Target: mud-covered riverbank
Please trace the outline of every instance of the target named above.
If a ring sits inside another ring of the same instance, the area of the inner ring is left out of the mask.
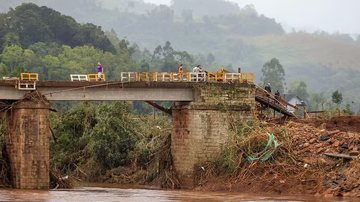
[[[289,121],[281,123],[249,122],[235,128],[228,144],[221,155],[214,162],[205,162],[196,166],[194,176],[194,190],[203,191],[218,191],[252,193],[285,194],[301,194],[325,196],[341,196],[360,197],[360,162],[359,158],[360,134],[360,117],[339,117],[326,120],[311,120]],[[99,178],[101,182],[122,184],[133,183],[167,189],[183,188],[170,164],[149,176],[149,170],[136,167],[120,167],[109,171]],[[161,157],[154,161],[154,166],[164,165],[164,161],[169,163],[170,145],[163,145]],[[274,140],[269,145],[269,134],[273,135]]]
[[[205,170],[199,170],[199,175],[197,190],[213,190],[219,191],[265,193],[292,194],[306,194],[332,196],[343,196],[360,197],[360,161],[359,157],[360,141],[360,117],[339,117],[328,120],[304,120],[296,122],[292,121],[280,124],[276,123],[268,123],[263,127],[253,130],[249,140],[242,140],[237,144],[229,146],[230,152],[222,159],[227,162],[227,167],[221,169],[211,163],[207,165]],[[266,136],[261,135],[264,130],[274,134],[279,144],[279,146],[268,161],[246,161],[246,155],[242,155],[244,151],[243,147],[249,147],[254,148],[258,142],[265,141]],[[222,172],[227,169],[233,170],[230,173]],[[220,167],[225,165],[220,164]]]
[[[235,128],[230,140],[223,153],[214,162],[207,162],[197,165],[194,176],[195,191],[219,191],[253,193],[288,194],[301,194],[325,196],[341,196],[360,197],[360,161],[359,157],[360,137],[360,117],[338,117],[325,120],[307,120],[289,121],[281,123],[249,122]],[[166,170],[162,173],[166,175],[168,184],[161,183],[163,179],[156,178],[152,181],[135,181],[141,184],[155,185],[164,188],[181,188],[181,184],[177,184],[176,173]],[[132,179],[135,172],[120,172],[116,175],[108,174],[106,182],[124,183],[121,180]],[[274,140],[270,142],[269,134],[273,135]],[[125,173],[129,175],[120,176]]]

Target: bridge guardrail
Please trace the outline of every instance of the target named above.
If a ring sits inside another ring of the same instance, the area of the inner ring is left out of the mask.
[[[254,83],[255,81],[255,77],[254,73],[250,73],[246,72],[248,73],[242,73],[241,76],[241,82],[249,82]]]
[[[39,74],[37,73],[21,73],[20,76],[20,80],[25,81],[38,81],[39,79]]]
[[[137,77],[136,72],[121,72],[121,81],[124,82],[128,82],[137,81]]]
[[[84,74],[71,74],[70,77],[71,77],[71,81],[88,81],[88,75]]]
[[[98,74],[90,74],[86,75],[88,76],[88,81],[99,81],[98,76]],[[106,81],[106,77],[104,73],[102,74],[101,75],[101,81]]]
[[[147,81],[162,82],[220,82],[238,82],[255,83],[255,78],[254,73],[232,73],[210,72],[186,72],[182,73],[176,72],[121,72],[121,81],[124,82]]]

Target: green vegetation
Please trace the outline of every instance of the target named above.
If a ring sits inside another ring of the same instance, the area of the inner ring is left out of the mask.
[[[40,7],[34,4],[23,4],[14,10],[10,10],[7,14],[0,15],[0,50],[9,45],[20,45],[26,48],[37,42],[54,42],[68,45],[72,47],[82,45],[91,45],[105,51],[116,52],[113,46],[105,35],[101,28],[89,23],[82,25],[78,24],[73,18],[61,15],[59,12],[45,7]]]
[[[69,75],[72,73],[90,73],[95,72],[95,67],[98,61],[101,61],[106,67],[105,72],[108,76],[108,79],[116,80],[116,78],[120,78],[120,72],[128,70],[136,67],[129,55],[121,53],[114,54],[97,49],[91,46],[80,46],[72,48],[66,45],[61,45],[54,43],[49,43],[40,42],[30,45],[28,49],[24,49],[17,45],[12,45],[5,47],[1,55],[0,65],[0,70],[1,76],[19,76],[19,72],[38,72],[41,80],[69,80]]]
[[[262,76],[263,74],[262,80],[264,85],[268,83],[270,83],[273,87],[274,91],[279,90],[280,93],[284,93],[284,88],[283,83],[285,79],[285,72],[283,67],[280,63],[278,59],[274,58],[267,62],[263,65],[262,72]]]
[[[295,81],[290,84],[289,94],[294,94],[298,96],[305,101],[308,101],[309,99],[309,95],[307,91],[307,84],[303,81]],[[318,100],[317,100],[315,101],[322,102]],[[319,99],[321,98],[316,98]]]
[[[159,45],[155,49],[150,59],[149,55],[143,55],[141,59],[142,63],[142,71],[148,71],[149,65],[151,63],[153,67],[157,67],[157,69],[151,71],[157,71],[155,70],[166,72],[177,72],[180,64],[184,64],[187,68],[185,68],[189,71],[191,71],[194,61],[193,57],[188,53],[184,51],[178,51],[174,50],[169,41],[167,41],[164,46]]]
[[[343,101],[343,98],[342,93],[341,93],[337,90],[333,92],[332,95],[332,102],[336,104],[337,106],[337,110],[340,116],[340,105]]]
[[[248,167],[256,162],[267,165],[279,161],[291,161],[292,155],[283,149],[284,148],[290,148],[290,136],[282,127],[274,131],[275,135],[274,140],[277,142],[270,142],[271,144],[267,146],[270,137],[266,134],[269,132],[269,126],[265,123],[257,121],[247,121],[240,123],[233,123],[232,131],[228,142],[225,149],[215,162],[209,164],[210,172],[217,176],[222,176],[235,177],[246,173]],[[255,156],[265,157],[265,153],[266,151],[269,158],[264,158],[258,161],[253,158]],[[276,148],[279,140],[281,140],[282,148]],[[264,152],[264,148],[268,149]]]
[[[324,106],[327,100],[324,94],[325,93],[315,93],[311,95],[311,102],[313,103],[312,108],[314,110],[323,110],[325,109]]]
[[[341,93],[337,90],[333,92],[332,95],[332,99],[333,103],[338,104],[336,105],[340,105],[342,103],[343,99],[342,93]]]
[[[152,116],[135,115],[129,103],[121,102],[116,102],[107,104],[91,104],[85,103],[72,108],[59,114],[53,114],[51,117],[51,123],[53,130],[53,137],[51,143],[51,165],[65,173],[91,181],[103,179],[109,171],[124,168],[130,168],[132,175],[128,174],[123,180],[127,177],[131,178],[136,176],[140,176],[146,180],[152,180],[154,176],[159,174],[158,159],[156,162],[157,153],[161,151],[171,131],[170,120],[166,117],[161,116],[154,119]]]
[[[0,16],[0,50],[0,77],[5,76],[19,76],[19,72],[39,72],[41,80],[68,80],[70,74],[83,74],[95,72],[95,66],[99,61],[104,65],[106,74],[108,80],[119,80],[121,72],[128,71],[177,71],[178,64],[182,63],[189,67],[193,66],[194,57],[184,51],[177,51],[172,47],[170,42],[166,42],[164,46],[159,46],[154,49],[153,53],[146,49],[142,51],[136,44],[132,45],[125,39],[120,40],[114,32],[108,32],[106,35],[99,27],[89,24],[81,25],[77,23],[71,17],[65,16],[51,9],[44,7],[39,7],[33,4],[24,4],[10,11],[6,14]]]
[[[32,2],[42,5],[46,5],[69,15],[82,22],[91,22],[100,25],[109,30],[112,29],[120,36],[135,42],[141,47],[149,49],[155,49],[161,42],[170,41],[178,49],[189,51],[193,54],[200,53],[206,57],[210,53],[216,56],[216,63],[249,65],[254,63],[254,59],[260,65],[264,61],[259,61],[255,53],[255,48],[241,40],[238,36],[258,36],[266,34],[283,34],[284,32],[281,26],[273,20],[257,14],[253,8],[249,7],[241,9],[235,5],[221,0],[209,0],[205,2],[201,0],[191,1],[190,5],[182,1],[174,1],[171,7],[162,5],[160,6],[148,5],[146,9],[145,4],[140,1],[129,1],[125,0],[117,1],[100,1],[96,0],[64,2],[60,1],[33,0]],[[15,6],[24,1],[19,0],[5,3],[9,6]],[[210,12],[205,10],[216,10],[216,12]],[[75,7],[80,9],[72,9]]]
[[[343,108],[343,113],[346,115],[350,115],[350,116],[354,115],[354,113],[351,108],[351,104],[347,103],[345,106],[344,110]]]

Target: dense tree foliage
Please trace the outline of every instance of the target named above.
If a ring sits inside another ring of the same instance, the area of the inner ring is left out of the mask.
[[[19,76],[19,72],[39,72],[41,80],[68,80],[70,74],[83,74],[94,73],[97,62],[101,62],[105,67],[105,73],[107,74],[107,78],[113,80],[119,80],[121,71],[128,71],[136,68],[136,64],[127,53],[120,52],[115,54],[97,49],[91,46],[80,46],[72,48],[66,45],[61,45],[54,43],[47,43],[40,42],[30,45],[28,49],[24,49],[17,45],[6,46],[5,48],[0,56],[0,76]]]
[[[111,105],[101,105],[97,107],[90,105],[80,105],[66,112],[61,117],[54,116],[52,120],[53,124],[54,132],[57,136],[56,143],[53,150],[58,151],[54,155],[53,153],[54,163],[61,165],[68,156],[79,152],[86,149],[92,151],[95,159],[103,168],[109,169],[124,165],[129,161],[128,156],[130,151],[133,150],[136,138],[136,134],[133,134],[132,130],[133,125],[126,120],[130,115],[129,106],[121,103],[115,103]]]
[[[274,91],[279,90],[280,93],[284,93],[284,88],[283,83],[285,79],[285,71],[283,67],[280,63],[278,59],[274,58],[264,64],[262,70],[262,76],[263,74],[262,80],[264,85],[268,83],[270,83]]]
[[[79,1],[59,0],[50,1],[42,0],[31,0],[40,5],[45,5],[72,16],[81,22],[90,22],[100,25],[109,30],[114,29],[118,35],[136,43],[141,47],[152,49],[167,41],[171,41],[173,47],[193,53],[200,53],[206,56],[210,53],[216,56],[216,63],[231,64],[261,65],[264,61],[260,57],[256,55],[256,48],[246,43],[237,36],[243,35],[248,36],[259,36],[267,34],[278,35],[284,33],[281,25],[273,20],[258,14],[253,7],[248,6],[241,9],[235,4],[220,0],[194,0],[189,4],[185,4],[180,1],[174,1],[172,6],[168,6],[162,5],[158,6],[150,5],[145,8],[144,3],[140,0],[131,2],[127,0],[115,1],[83,0]],[[22,0],[7,3],[13,6],[18,5]],[[205,10],[216,10],[216,12],[208,12]],[[73,9],[74,7],[82,9]],[[138,10],[135,6],[139,6]]]
[[[20,72],[38,72],[41,80],[69,80],[69,74],[87,74],[95,72],[97,63],[100,62],[105,66],[104,71],[108,80],[119,80],[121,72],[132,71],[177,71],[178,64],[183,63],[188,71],[193,64],[193,57],[185,51],[177,51],[172,48],[169,41],[163,47],[159,45],[152,54],[147,50],[142,51],[135,45],[130,46],[128,41],[124,40],[119,40],[118,49],[117,53],[105,52],[101,50],[97,49],[92,46],[79,46],[72,48],[66,45],[60,45],[56,43],[48,43],[40,42],[30,45],[28,49],[24,49],[18,45],[10,45],[6,47],[0,55],[0,77],[5,76],[14,76],[18,77]]]
[[[307,101],[308,101],[309,95],[307,89],[307,84],[303,81],[295,81],[290,84],[290,86],[289,93],[294,94],[300,97],[302,100]]]
[[[153,153],[157,148],[161,146],[163,139],[168,135],[158,128],[169,128],[169,120],[161,117],[155,119],[152,117],[138,116],[132,113],[130,103],[118,102],[113,103],[93,104],[86,103],[78,105],[66,111],[51,116],[51,123],[53,135],[51,140],[51,160],[53,165],[65,173],[80,169],[91,175],[99,176],[99,174],[111,169],[121,166],[139,166],[144,167],[148,166],[149,160],[154,158]]]
[[[340,116],[340,105],[343,101],[343,97],[342,93],[338,90],[337,90],[333,92],[332,95],[332,102],[336,104],[337,106],[337,110]]]
[[[100,27],[94,25],[89,23],[82,25],[78,24],[72,17],[62,15],[57,11],[44,7],[40,7],[31,3],[29,4],[23,4],[11,10],[6,14],[0,15],[0,37],[1,39],[0,50],[9,45],[20,45],[25,48],[37,42],[55,42],[61,44],[65,44],[73,47],[81,45],[91,45],[105,51],[115,52],[115,49]]]
[[[325,108],[324,109],[324,105],[327,101],[327,97],[326,99],[324,92],[320,93],[315,93],[311,95],[311,106],[313,110],[324,110]]]
[[[342,103],[343,99],[342,93],[337,90],[333,92],[332,95],[332,102],[338,105],[340,105]]]
[[[175,51],[171,45],[171,44],[168,40],[163,47],[160,45],[156,47],[154,51],[151,59],[151,63],[159,67],[161,71],[166,72],[177,72],[180,64],[183,64],[189,68],[186,69],[190,70],[189,66],[191,66],[193,62],[193,59],[191,55],[184,51]]]

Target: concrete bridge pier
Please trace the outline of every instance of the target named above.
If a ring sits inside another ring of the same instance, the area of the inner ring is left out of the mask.
[[[253,118],[255,111],[255,86],[248,84],[243,84],[235,85],[225,84],[222,86],[200,86],[194,89],[195,100],[192,102],[179,102],[172,108],[173,128],[171,150],[175,168],[179,176],[181,186],[185,188],[192,188],[195,184],[196,170],[201,170],[205,162],[214,160],[220,155],[227,143],[231,129],[234,125]]]
[[[49,122],[49,103],[39,94],[33,93],[27,95],[25,99],[17,102],[14,104],[12,109],[8,110],[6,115],[8,130],[6,138],[6,147],[10,162],[12,183],[14,188],[23,189],[49,189],[49,137],[50,133]]]

